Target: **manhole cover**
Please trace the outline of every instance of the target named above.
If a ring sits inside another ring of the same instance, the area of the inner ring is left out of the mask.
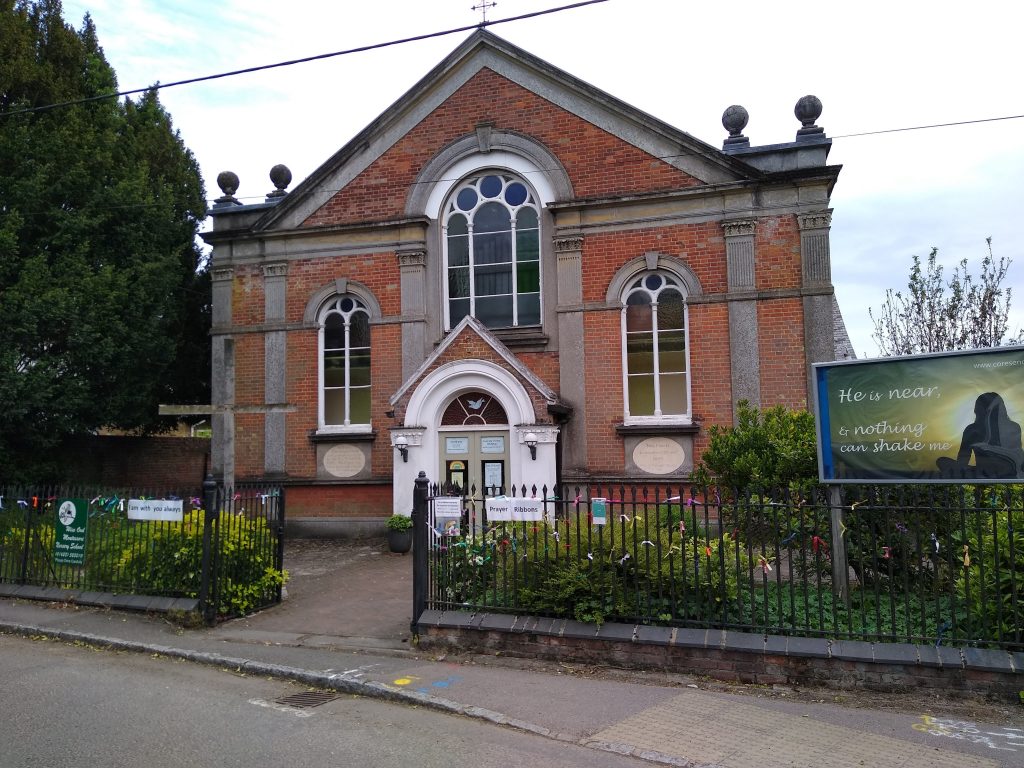
[[[297,708],[310,708],[315,707],[333,700],[339,697],[339,693],[326,691],[308,691],[289,695],[276,700],[277,703]]]

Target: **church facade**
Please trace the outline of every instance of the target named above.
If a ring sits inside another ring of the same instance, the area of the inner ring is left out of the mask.
[[[810,405],[810,364],[845,357],[830,273],[829,200],[840,169],[826,164],[830,142],[816,124],[821,102],[807,96],[797,104],[798,130],[793,142],[753,148],[743,134],[745,110],[731,106],[722,119],[730,135],[719,150],[630,106],[480,29],[382,115],[289,193],[287,168],[276,166],[270,175],[277,188],[259,205],[242,205],[233,197],[239,181],[229,172],[218,177],[224,193],[212,209],[213,343],[213,469],[228,486],[243,481],[283,483],[292,525],[334,533],[358,530],[391,513],[409,513],[415,475],[474,489],[553,487],[558,482],[686,481],[706,442],[710,424],[732,424],[737,401],[798,408]]]

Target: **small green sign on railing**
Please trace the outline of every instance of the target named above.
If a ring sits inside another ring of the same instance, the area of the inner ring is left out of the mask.
[[[54,543],[54,563],[84,566],[87,536],[88,516],[88,502],[83,499],[60,499],[57,504]]]

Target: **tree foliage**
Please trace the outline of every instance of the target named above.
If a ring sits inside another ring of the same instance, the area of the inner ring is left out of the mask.
[[[923,267],[919,256],[914,255],[906,294],[888,289],[882,306],[877,315],[869,309],[869,314],[874,324],[873,336],[883,356],[900,355],[1001,346],[1005,343],[1020,343],[1021,337],[1008,338],[1009,329],[1008,320],[1012,289],[1001,287],[1012,262],[1004,257],[996,258],[992,255],[991,238],[987,238],[987,255],[982,259],[980,275],[976,278],[969,272],[967,259],[961,260],[954,269],[950,280],[944,280],[944,268],[937,261],[938,248],[933,248]]]
[[[195,237],[205,212],[205,193],[197,162],[185,146],[153,89],[134,102],[108,98],[42,110],[38,108],[115,93],[118,82],[98,43],[96,29],[88,15],[78,31],[65,24],[59,0],[0,0],[0,404],[0,471],[6,480],[41,476],[44,467],[38,462],[66,437],[107,426],[143,432],[161,429],[157,402],[207,400],[209,283]]]
[[[817,478],[817,460],[814,416],[806,411],[791,411],[779,405],[760,411],[742,399],[738,404],[738,419],[735,427],[713,425],[710,430],[709,444],[694,475],[696,484],[706,484],[713,479],[726,489],[745,489],[754,485],[767,490],[785,489],[794,485],[801,488]]]

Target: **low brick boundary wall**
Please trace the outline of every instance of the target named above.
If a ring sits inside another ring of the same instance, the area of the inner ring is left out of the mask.
[[[569,662],[597,664],[699,675],[734,682],[902,692],[908,688],[937,689],[1010,697],[1015,702],[1024,686],[1024,653],[985,649],[760,635],[715,629],[697,629],[606,623],[599,627],[571,620],[496,614],[426,610],[419,619],[419,646],[425,650],[470,651]]]

